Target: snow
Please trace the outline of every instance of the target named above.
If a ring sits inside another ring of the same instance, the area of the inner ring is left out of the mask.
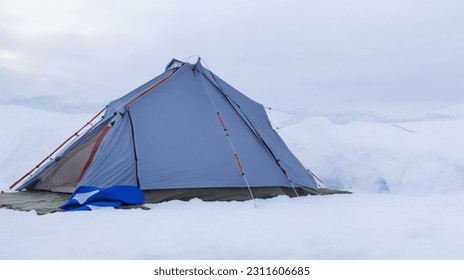
[[[306,109],[290,108],[273,108],[267,112],[279,133],[305,166],[309,167],[330,187],[353,190],[353,195],[314,196],[297,198],[280,197],[257,201],[257,209],[252,202],[204,202],[196,199],[189,202],[174,201],[149,205],[150,210],[133,209],[127,210],[100,209],[91,212],[57,213],[39,216],[32,212],[20,212],[0,208],[0,259],[464,259],[464,224],[460,215],[464,209],[464,154],[461,147],[464,142],[464,104],[436,105],[425,107],[378,106],[367,108]],[[91,116],[87,114],[70,114],[33,109],[17,105],[0,105],[0,109],[8,121],[0,123],[2,138],[0,145],[0,188],[6,188],[87,121]]]
[[[437,193],[464,190],[464,154],[462,147],[464,136],[460,128],[464,127],[464,106],[453,105],[435,112],[429,112],[424,114],[399,117],[392,114],[388,116],[376,115],[369,111],[358,111],[331,113],[324,113],[319,116],[314,116],[286,127],[275,122],[275,127],[284,127],[277,130],[290,147],[306,165],[323,178],[329,186],[342,186],[371,192],[386,191],[396,193]],[[288,117],[283,123],[289,123]]]
[[[31,169],[70,136],[72,135],[89,120],[94,115],[82,114],[70,114],[33,109],[16,105],[0,105],[0,109],[5,121],[0,122],[0,129],[2,141],[0,141],[0,189],[4,189]]]

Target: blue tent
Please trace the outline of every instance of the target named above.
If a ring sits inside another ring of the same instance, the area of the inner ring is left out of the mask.
[[[319,193],[318,180],[300,163],[273,129],[263,106],[242,94],[203,66],[200,60],[193,64],[173,59],[162,74],[129,93],[109,103],[103,116],[96,124],[66,147],[52,160],[40,168],[16,190],[39,190],[72,193],[80,186],[95,186],[101,188],[116,186],[134,186],[144,191],[147,201],[162,201],[172,199],[189,199],[195,197],[207,200],[242,200],[258,197],[270,197],[281,194],[293,196]]]

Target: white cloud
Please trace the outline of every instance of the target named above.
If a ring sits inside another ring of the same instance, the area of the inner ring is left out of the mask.
[[[314,102],[341,102],[441,100],[451,102],[462,99],[464,63],[464,40],[461,35],[463,24],[464,3],[456,0],[432,1],[366,1],[158,1],[50,1],[0,0],[0,39],[2,43],[0,59],[0,70],[5,73],[0,91],[5,89],[18,95],[54,95],[86,101],[96,98],[105,102],[123,94],[161,72],[171,57],[183,58],[193,54],[200,54],[218,74],[251,97],[268,104],[283,103],[313,106]],[[25,80],[47,79],[47,86],[38,87],[34,83],[24,87]],[[14,64],[6,51],[17,56]],[[17,86],[18,81],[23,81],[21,87]]]

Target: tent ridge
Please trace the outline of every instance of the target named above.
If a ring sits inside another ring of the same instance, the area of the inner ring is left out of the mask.
[[[135,102],[157,87],[170,78],[175,72],[176,74],[176,70],[175,70],[172,72],[154,85],[144,91],[137,96],[126,104],[125,106],[126,108],[128,107]]]

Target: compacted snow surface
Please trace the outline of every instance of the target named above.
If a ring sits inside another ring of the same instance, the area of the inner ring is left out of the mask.
[[[273,108],[269,114],[280,135],[305,165],[313,170],[329,186],[353,191],[351,195],[316,196],[296,198],[281,197],[256,201],[258,208],[251,202],[204,202],[197,200],[186,202],[175,201],[147,205],[151,210],[124,210],[102,209],[90,212],[55,213],[39,216],[34,212],[20,212],[0,208],[0,259],[464,259],[464,225],[460,214],[464,212],[464,153],[461,148],[464,141],[464,105],[432,106],[422,110],[401,109],[317,111],[295,109]],[[0,123],[2,138],[0,145],[0,188],[4,189],[31,168],[44,156],[88,120],[92,116],[51,112],[12,105],[0,105],[7,122]]]

